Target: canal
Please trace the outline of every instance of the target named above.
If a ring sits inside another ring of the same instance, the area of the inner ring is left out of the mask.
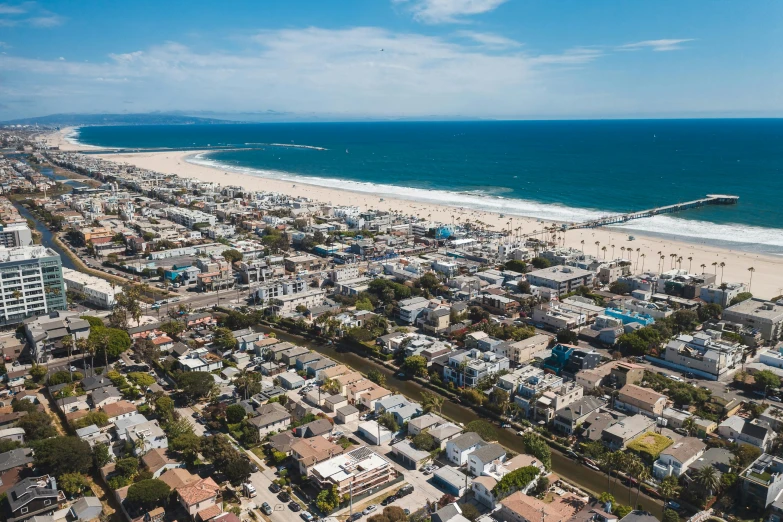
[[[280,330],[261,327],[264,332],[274,331],[279,339],[300,345],[329,357],[339,362],[366,374],[371,369],[378,369],[386,378],[386,388],[404,395],[415,401],[421,401],[424,387],[414,381],[396,377],[395,372],[384,366],[346,349],[340,349],[330,345],[320,345]],[[606,474],[593,470],[565,456],[553,448],[552,453],[552,471],[559,476],[588,491],[599,494],[610,489],[609,480]],[[441,414],[464,425],[479,418],[475,411],[460,404],[448,400],[443,405]],[[518,453],[525,452],[520,437],[511,430],[497,428],[498,443]],[[618,503],[633,506],[636,499],[636,490],[630,490],[618,480],[613,489],[613,493]],[[662,503],[641,493],[637,501],[644,509],[661,518]]]
[[[61,257],[63,267],[76,270],[74,263],[71,260],[53,240],[53,234],[46,225],[21,204],[15,203],[15,205],[21,216],[34,222],[36,231],[41,235],[41,244],[57,252]]]

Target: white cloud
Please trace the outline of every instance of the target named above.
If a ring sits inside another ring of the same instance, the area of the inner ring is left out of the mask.
[[[421,22],[430,24],[451,23],[466,23],[465,17],[485,13],[495,9],[508,0],[392,0],[396,4],[404,4],[412,12],[415,19]]]
[[[0,15],[11,15],[22,14],[26,13],[31,5],[31,3],[21,4],[14,5],[6,3],[0,3]]]
[[[64,18],[57,15],[47,15],[45,16],[41,16],[28,18],[25,22],[31,26],[41,28],[48,28],[58,26],[64,24]]]
[[[683,49],[682,48],[681,44],[695,40],[693,39],[660,39],[658,40],[648,40],[622,45],[616,48],[617,50],[626,51],[635,51],[648,49],[654,51],[671,51]]]
[[[472,40],[489,48],[503,49],[506,48],[518,47],[522,45],[520,42],[503,36],[491,33],[487,33],[465,30],[455,32],[455,36],[466,38]]]
[[[49,28],[61,25],[66,19],[40,6],[35,2],[25,2],[20,4],[16,4],[0,3],[0,26],[8,27],[23,26],[39,28]]]

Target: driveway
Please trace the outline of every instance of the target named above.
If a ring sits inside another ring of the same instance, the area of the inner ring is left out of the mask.
[[[182,417],[188,420],[193,428],[195,434],[200,437],[203,437],[206,429],[205,427],[197,422],[193,416],[195,410],[191,407],[185,407],[183,408],[176,408],[177,413]]]

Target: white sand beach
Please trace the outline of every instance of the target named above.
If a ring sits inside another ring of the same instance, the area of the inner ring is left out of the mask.
[[[527,234],[555,224],[550,222],[543,224],[534,218],[508,216],[466,208],[455,207],[328,188],[233,172],[187,162],[188,158],[204,151],[108,154],[98,156],[113,162],[126,163],[147,169],[228,185],[237,185],[252,190],[264,190],[306,197],[331,204],[354,205],[367,209],[394,211],[447,223],[453,222],[478,221],[491,225],[493,230],[512,229]],[[699,273],[703,264],[705,271],[717,274],[718,281],[735,282],[749,283],[751,274],[748,269],[754,267],[751,291],[755,296],[769,298],[783,294],[783,257],[779,257],[726,249],[694,242],[685,242],[646,236],[639,233],[610,228],[570,230],[562,242],[566,246],[582,249],[587,253],[610,259],[614,256],[630,259],[636,272],[658,268],[660,256],[664,255],[663,266],[666,270],[672,267],[671,253],[682,258],[681,267]],[[65,129],[48,137],[50,143],[64,150],[84,150],[91,147],[71,143],[64,138],[73,129]],[[630,249],[631,254],[622,251],[621,246]],[[635,241],[629,241],[629,232],[634,235]],[[722,270],[719,263],[726,263]]]

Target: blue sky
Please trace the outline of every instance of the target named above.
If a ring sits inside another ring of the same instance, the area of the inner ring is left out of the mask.
[[[219,113],[261,113],[275,111],[306,119],[429,117],[530,118],[778,116],[783,115],[783,2],[699,1],[618,2],[614,0],[380,0],[146,1],[105,2],[95,0],[5,3],[0,0],[0,120],[62,112],[213,111]]]

